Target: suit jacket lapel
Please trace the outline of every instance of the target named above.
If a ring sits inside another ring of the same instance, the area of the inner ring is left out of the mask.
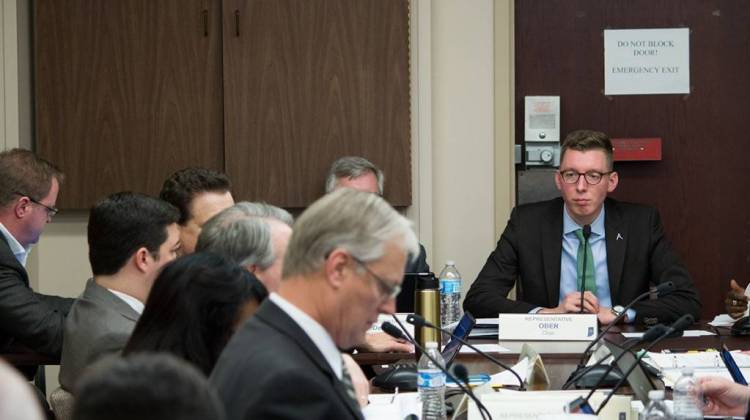
[[[605,228],[607,256],[607,264],[612,305],[620,304],[620,293],[621,279],[628,239],[627,224],[621,215],[616,201],[612,199],[606,199],[605,204]]]
[[[355,418],[362,418],[361,410],[357,404],[357,402],[352,400],[348,395],[341,380],[339,380],[322,354],[314,343],[295,321],[273,302],[267,299],[258,310],[254,316],[258,317],[275,329],[294,340],[310,359],[330,380],[339,397],[349,409]]]
[[[564,211],[563,203],[562,199],[557,199],[552,201],[552,205],[549,206],[548,223],[542,223],[541,241],[543,260],[543,265],[545,268],[545,280],[547,291],[548,306],[552,307],[557,306],[559,302],[560,286],[560,275],[561,263],[563,219],[562,211]]]
[[[15,256],[11,251],[10,246],[7,242],[5,237],[0,233],[0,259],[2,259],[3,263],[9,266],[19,273],[23,281],[25,286],[29,287],[28,275],[25,269],[18,261]]]

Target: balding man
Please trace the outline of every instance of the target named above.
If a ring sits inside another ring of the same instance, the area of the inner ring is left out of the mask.
[[[346,156],[338,159],[333,163],[326,177],[325,188],[327,194],[339,188],[348,188],[371,193],[383,196],[385,179],[385,175],[381,169],[367,159],[357,156]],[[419,252],[416,258],[408,260],[405,269],[405,273],[425,273],[430,272],[430,268],[426,261],[426,250],[420,242],[419,247]]]
[[[418,244],[409,222],[378,196],[348,189],[343,189],[323,197],[308,208],[297,221],[286,253],[280,288],[263,303],[256,314],[232,338],[222,354],[210,378],[226,407],[229,418],[324,419],[362,419],[362,414],[357,403],[348,373],[344,367],[339,349],[352,347],[363,342],[365,334],[381,313],[394,313],[395,297],[399,291],[408,254],[417,252]]]

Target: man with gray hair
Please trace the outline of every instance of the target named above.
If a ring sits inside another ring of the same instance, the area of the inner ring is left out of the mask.
[[[326,177],[325,192],[329,193],[339,188],[348,188],[371,193],[383,196],[385,176],[382,170],[365,158],[357,156],[346,156],[338,159],[333,163]],[[430,272],[430,268],[426,261],[426,252],[423,246],[419,243],[419,251],[413,259],[408,259],[405,269],[405,273],[423,273]]]
[[[362,419],[362,414],[356,401],[347,369],[343,367],[340,348],[350,348],[363,342],[367,331],[381,313],[394,313],[395,297],[399,291],[408,254],[418,251],[418,244],[409,222],[378,196],[344,188],[321,198],[308,208],[297,221],[286,253],[280,289],[263,303],[253,318],[246,322],[230,341],[219,359],[210,379],[215,386],[227,410],[228,418],[255,418]]]
[[[256,276],[270,293],[278,290],[281,278],[281,271],[288,242],[292,232],[293,217],[284,209],[264,203],[241,202],[222,211],[205,223],[197,242],[196,250],[213,252],[245,268]]]

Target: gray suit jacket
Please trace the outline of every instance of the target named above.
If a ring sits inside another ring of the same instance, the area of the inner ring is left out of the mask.
[[[107,354],[120,352],[126,344],[140,315],[125,302],[105,288],[97,284],[93,279],[89,279],[82,294],[73,305],[65,321],[64,330],[63,346],[59,379],[62,388],[73,393],[75,389],[75,382],[80,376],[85,367]]]

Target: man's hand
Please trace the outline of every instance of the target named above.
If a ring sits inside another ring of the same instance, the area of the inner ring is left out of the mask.
[[[731,416],[745,416],[750,398],[750,388],[735,383],[727,379],[719,377],[701,377],[697,379],[702,388],[705,402],[704,414],[710,415]]]
[[[561,303],[556,308],[544,308],[539,311],[539,313],[575,313],[580,312],[581,302],[581,296],[580,292],[572,292],[567,294]],[[589,291],[585,291],[584,294],[584,311],[582,312],[589,313],[598,314],[600,310],[597,297]]]
[[[402,339],[397,339],[383,332],[377,332],[379,333],[366,334],[365,339],[365,343],[358,348],[363,351],[380,353],[389,352],[395,352],[410,353],[414,352],[414,346]]]
[[[611,308],[605,307],[600,307],[599,311],[597,315],[599,322],[603,325],[610,325],[615,319],[617,315],[613,314]]]
[[[733,278],[730,282],[730,289],[727,294],[725,302],[727,312],[733,319],[737,319],[743,316],[748,307],[748,298],[745,294],[745,289],[739,286]]]
[[[370,390],[370,385],[362,370],[349,354],[343,353],[342,358],[350,375],[357,399],[357,401],[360,407],[365,407],[369,403],[368,399]]]

